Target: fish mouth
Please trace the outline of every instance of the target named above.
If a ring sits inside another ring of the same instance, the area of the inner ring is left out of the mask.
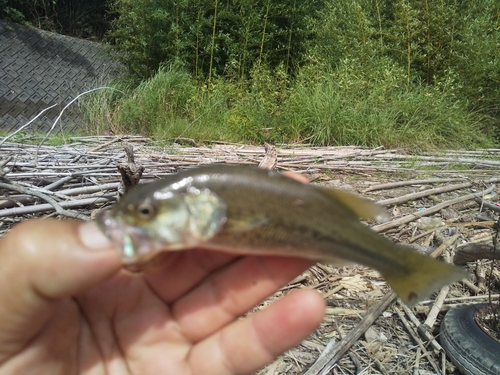
[[[142,263],[153,257],[157,252],[156,247],[151,239],[143,229],[124,224],[116,219],[111,213],[111,211],[104,211],[99,213],[96,219],[97,225],[107,238],[111,240],[112,244],[119,249],[123,264],[131,264]]]

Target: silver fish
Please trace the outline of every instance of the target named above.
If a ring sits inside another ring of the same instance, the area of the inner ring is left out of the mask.
[[[376,269],[406,304],[411,305],[428,296],[438,288],[466,277],[466,272],[459,268],[420,254],[406,247],[394,243],[359,222],[358,218],[374,218],[385,214],[384,209],[370,201],[342,191],[304,184],[275,172],[251,167],[215,165],[188,170],[145,185],[140,185],[126,195],[109,211],[105,211],[98,219],[98,224],[105,233],[121,250],[124,265],[136,265],[148,262],[160,252],[189,249],[197,247],[220,250],[240,254],[277,255],[299,257],[332,264],[358,263]]]

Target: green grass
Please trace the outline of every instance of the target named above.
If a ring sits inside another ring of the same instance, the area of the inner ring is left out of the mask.
[[[486,125],[479,114],[467,109],[467,103],[460,102],[446,85],[434,86],[412,85],[408,90],[404,69],[399,68],[387,60],[380,59],[367,68],[354,61],[346,61],[333,71],[322,66],[306,68],[293,80],[278,70],[272,72],[262,67],[253,70],[250,80],[237,82],[221,79],[213,81],[211,87],[201,84],[195,84],[191,76],[178,67],[163,68],[152,78],[135,87],[123,83],[116,86],[126,94],[105,89],[85,99],[81,106],[88,120],[88,131],[96,135],[109,128],[118,133],[141,134],[159,140],[166,140],[181,137],[191,138],[198,142],[213,140],[248,143],[310,143],[314,145],[346,145],[402,147],[418,150],[457,148],[493,147],[495,143],[483,130]]]

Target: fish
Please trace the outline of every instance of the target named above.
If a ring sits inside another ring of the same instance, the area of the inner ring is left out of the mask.
[[[410,306],[431,295],[436,289],[467,277],[467,273],[461,268],[432,258],[388,239],[361,222],[360,219],[380,219],[387,215],[384,208],[365,198],[343,191],[299,182],[278,172],[247,166],[223,165],[209,165],[186,170],[147,184],[140,184],[125,195],[109,210],[101,212],[97,219],[98,226],[120,250],[124,265],[133,266],[145,264],[162,252],[203,248],[244,255],[273,255],[305,258],[318,262],[339,265],[356,263],[376,269],[404,303]]]

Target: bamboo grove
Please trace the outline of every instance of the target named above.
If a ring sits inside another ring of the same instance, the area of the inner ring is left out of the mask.
[[[116,9],[120,16],[114,21],[110,39],[117,48],[127,53],[126,61],[130,71],[142,78],[150,77],[162,63],[176,61],[188,67],[197,79],[229,74],[239,77],[245,77],[254,64],[265,62],[271,66],[284,65],[287,72],[292,72],[303,60],[307,42],[313,35],[310,20],[322,6],[321,0],[314,0],[306,2],[298,0],[248,0],[238,1],[216,0],[161,0],[135,1],[123,0],[116,3]]]

